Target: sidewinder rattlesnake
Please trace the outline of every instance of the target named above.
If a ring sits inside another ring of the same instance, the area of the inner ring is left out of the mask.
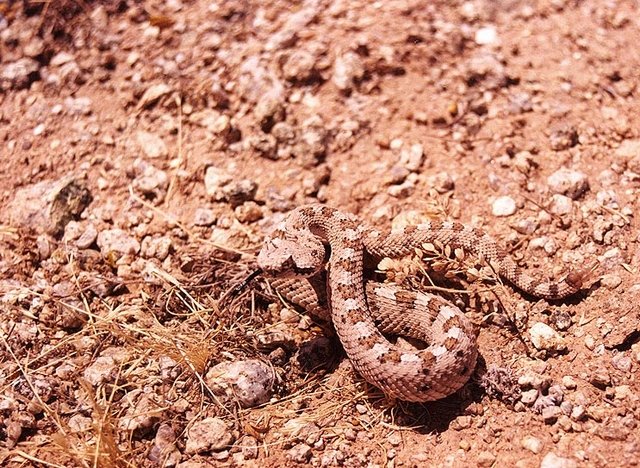
[[[584,272],[572,272],[559,282],[546,282],[535,279],[518,266],[497,242],[481,230],[455,222],[429,222],[415,226],[406,226],[399,232],[382,232],[365,225],[357,217],[323,205],[313,204],[292,210],[266,239],[258,257],[258,265],[264,273],[274,278],[272,285],[288,300],[307,308],[318,303],[312,283],[299,280],[315,276],[326,265],[327,274],[326,291],[331,319],[346,353],[355,368],[367,381],[381,389],[386,395],[409,401],[428,401],[442,398],[456,391],[467,382],[476,364],[477,350],[472,324],[456,306],[435,295],[404,290],[391,284],[363,282],[363,262],[365,253],[377,260],[387,257],[396,258],[409,255],[426,243],[435,243],[474,254],[482,258],[502,277],[526,293],[540,298],[560,299],[580,291],[585,276]],[[382,333],[399,334],[422,340],[429,346],[420,350],[405,350],[389,342]]]

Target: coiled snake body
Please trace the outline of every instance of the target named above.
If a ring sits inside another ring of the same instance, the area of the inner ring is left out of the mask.
[[[396,286],[380,283],[365,283],[363,277],[363,262],[365,253],[375,259],[404,257],[426,243],[435,243],[475,254],[482,258],[503,278],[530,295],[550,299],[559,299],[575,293],[582,287],[583,274],[574,272],[559,282],[539,281],[523,271],[493,239],[482,231],[456,222],[430,222],[414,226],[407,226],[400,232],[382,232],[367,226],[354,216],[323,205],[308,205],[292,210],[266,239],[258,257],[258,263],[263,272],[274,278],[273,285],[289,300],[308,308],[317,305],[314,289],[307,283],[299,281],[299,277],[313,277],[326,266],[327,274],[326,291],[331,319],[346,353],[355,368],[367,381],[381,389],[386,395],[409,401],[426,401],[440,399],[456,391],[467,382],[475,366],[477,349],[471,323],[456,306],[435,295],[404,290]],[[391,343],[382,333],[401,334],[424,341],[429,346],[420,350],[405,350]]]

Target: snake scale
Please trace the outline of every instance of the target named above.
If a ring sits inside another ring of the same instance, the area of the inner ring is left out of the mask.
[[[483,259],[503,278],[530,295],[548,299],[561,299],[581,290],[584,277],[583,272],[572,272],[558,282],[540,281],[524,271],[495,240],[480,229],[455,222],[429,222],[414,226],[407,226],[397,232],[382,232],[366,225],[355,216],[324,205],[312,204],[293,209],[265,240],[258,257],[258,265],[265,274],[273,278],[272,285],[287,299],[307,309],[320,308],[317,287],[305,278],[317,278],[319,273],[326,267],[326,295],[331,321],[350,361],[365,380],[379,388],[388,396],[415,402],[436,400],[452,394],[467,382],[476,365],[477,349],[473,326],[460,309],[439,296],[402,289],[397,285],[364,281],[364,255],[375,259],[406,257],[427,242],[469,252]],[[422,340],[428,345],[424,349],[410,350],[391,343],[382,333],[403,335]]]

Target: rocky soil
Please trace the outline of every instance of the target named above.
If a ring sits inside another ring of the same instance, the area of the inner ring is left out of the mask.
[[[638,215],[640,208],[640,5],[632,0],[369,1],[357,0],[86,1],[64,0],[57,2],[0,2],[0,465],[5,466],[181,466],[346,466],[351,467],[440,466],[594,467],[640,465],[640,241]],[[420,268],[398,265],[387,276],[413,287],[437,282],[441,292],[461,306],[477,327],[481,364],[468,386],[445,400],[420,405],[388,400],[354,373],[327,326],[286,305],[260,276],[243,287],[264,236],[293,207],[317,201],[350,211],[379,228],[427,219],[452,219],[483,228],[505,245],[519,263],[546,277],[559,278],[569,270],[594,268],[583,292],[564,302],[553,303],[524,296],[485,273],[477,260],[456,261],[438,254]]]

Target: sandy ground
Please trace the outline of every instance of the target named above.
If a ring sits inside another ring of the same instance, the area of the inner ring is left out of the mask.
[[[640,6],[634,1],[274,1],[0,2],[0,455],[2,466],[380,466],[516,466],[521,467],[634,466],[640,464],[640,308],[638,195],[640,191]],[[433,218],[455,220],[485,229],[520,263],[542,277],[560,278],[565,272],[595,268],[581,294],[559,303],[536,300],[473,272],[478,263],[437,257],[422,275],[400,270],[395,276],[414,286],[442,278],[438,266],[457,268],[455,276],[437,281],[446,296],[461,305],[478,330],[478,349],[486,366],[503,370],[489,385],[478,376],[457,393],[441,401],[419,405],[387,400],[355,373],[329,330],[281,302],[262,277],[221,302],[221,296],[248,275],[265,234],[292,208],[318,201],[354,213],[378,228]]]

